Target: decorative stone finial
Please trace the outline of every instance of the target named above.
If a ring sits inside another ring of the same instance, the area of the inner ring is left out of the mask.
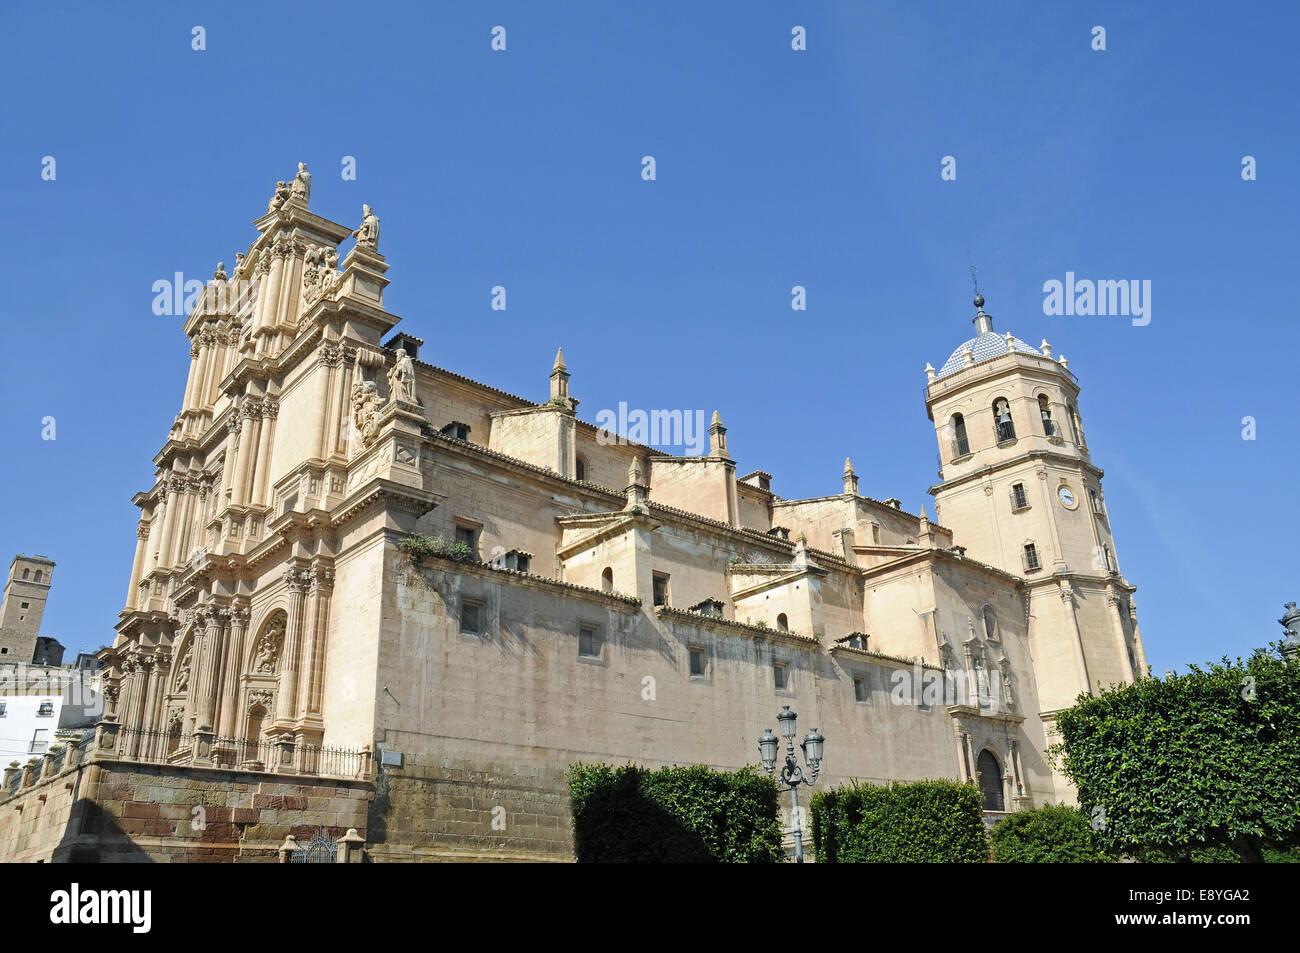
[[[1041,343],[1040,348],[1044,355],[1050,359],[1052,356],[1052,347],[1046,339],[1044,338]]]
[[[1014,351],[1014,337],[1010,331],[1005,334],[1004,338],[1008,351]]]
[[[709,431],[710,439],[710,456],[721,457],[729,457],[726,439],[726,428],[723,426],[719,411],[715,410],[712,415]]]
[[[974,357],[973,352],[969,346],[964,346],[962,352],[962,358],[964,366],[972,366],[974,362]]]
[[[845,494],[855,496],[858,494],[858,479],[854,470],[851,459],[846,457],[843,473],[844,491]]]
[[[633,456],[628,469],[628,485],[640,485],[642,478],[642,471],[639,458]]]
[[[553,366],[553,370],[558,371],[568,370],[563,355],[562,346],[557,351],[557,352]]]
[[[1064,368],[1068,369],[1068,361],[1064,355],[1061,355],[1058,360],[1058,363]]]
[[[985,300],[981,293],[977,292],[973,300],[974,305],[976,306],[977,310],[982,310]]]
[[[936,377],[936,372],[934,367],[928,361],[924,369],[928,380],[929,381],[933,381]]]
[[[550,398],[553,403],[562,403],[567,406],[576,406],[576,401],[571,401],[568,390],[568,382],[569,378],[561,347],[557,352],[550,378]]]

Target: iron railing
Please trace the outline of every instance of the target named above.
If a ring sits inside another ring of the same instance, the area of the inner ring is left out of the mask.
[[[148,763],[199,764],[236,770],[297,773],[337,778],[360,778],[368,769],[368,752],[331,746],[298,743],[290,735],[258,737],[254,739],[213,736],[196,750],[196,736],[157,730],[118,728],[116,750],[121,758]]]

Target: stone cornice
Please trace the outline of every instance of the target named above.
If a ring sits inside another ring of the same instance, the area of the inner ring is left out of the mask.
[[[995,463],[987,465],[929,487],[927,493],[932,496],[936,496],[940,490],[949,490],[957,486],[981,480],[998,472],[1034,461],[1060,464],[1070,468],[1082,469],[1099,481],[1104,477],[1104,471],[1083,457],[1069,455],[1047,450],[1030,450],[1023,454]]]
[[[440,444],[446,447],[467,451],[467,456],[473,456],[497,463],[521,473],[525,473],[556,485],[572,489],[580,489],[605,498],[609,502],[617,501],[619,505],[625,502],[625,495],[613,489],[585,481],[578,481],[563,477],[554,471],[489,449],[481,445],[455,438],[430,429],[422,434],[423,442],[431,444]]]
[[[868,649],[860,649],[837,643],[828,648],[828,652],[833,658],[842,655],[855,658],[869,659],[881,662],[886,662],[902,664],[910,667],[919,663],[923,670],[929,670],[939,672],[945,671],[942,667],[924,660],[890,655]]]
[[[1038,372],[1058,375],[1077,398],[1079,387],[1075,374],[1052,358],[1020,352],[1012,352],[998,355],[926,383],[926,400],[927,410],[931,410],[931,403],[940,398],[947,398],[968,388],[976,386],[994,378],[1028,368]]]
[[[1025,715],[1003,711],[990,711],[973,706],[965,705],[946,706],[947,713],[956,720],[964,718],[972,718],[1003,723],[1009,725],[1019,725],[1025,721]]]
[[[487,563],[460,561],[434,555],[420,556],[420,566],[411,565],[411,572],[419,574],[431,566],[438,566],[442,571],[470,575],[552,592],[570,598],[576,595],[616,608],[627,609],[640,607],[641,602],[639,598],[615,592],[609,592],[546,577],[504,568],[498,568]],[[403,535],[388,531],[387,535],[395,542]]]
[[[693,611],[674,608],[667,606],[657,606],[654,610],[656,617],[663,621],[682,624],[749,637],[757,642],[770,641],[814,650],[820,647],[820,642],[816,638],[788,631],[762,627]]]
[[[923,549],[875,567],[859,567],[865,580],[877,576],[884,576],[902,570],[909,570],[918,562],[931,563],[941,561],[965,568],[969,568],[993,577],[1006,584],[1018,587],[1024,584],[1026,580],[1022,577],[1012,574],[992,565],[942,549]]]

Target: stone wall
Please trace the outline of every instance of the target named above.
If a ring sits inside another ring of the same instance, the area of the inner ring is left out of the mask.
[[[143,764],[96,758],[77,764],[72,756],[69,767],[31,779],[0,801],[0,862],[277,862],[279,847],[291,833],[304,845],[322,829],[335,841],[353,827],[365,835],[368,805],[375,786],[370,781],[331,779],[206,768],[192,765]]]

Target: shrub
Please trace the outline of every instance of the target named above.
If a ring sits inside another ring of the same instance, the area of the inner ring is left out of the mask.
[[[995,861],[1002,863],[1099,863],[1112,861],[1096,841],[1089,817],[1076,807],[1061,805],[1048,805],[1034,809],[1012,813],[995,827],[990,838]]]
[[[774,781],[750,768],[735,772],[720,772],[704,766],[668,767],[653,771],[633,764],[620,767],[596,763],[577,763],[570,766],[567,779],[572,803],[575,852],[578,862],[773,862],[781,860],[781,829],[778,820],[778,791]]]
[[[946,780],[930,780],[886,785],[858,784],[815,794],[811,803],[811,829],[819,863],[923,862],[987,862],[988,848],[983,828],[981,795],[975,785]]]

